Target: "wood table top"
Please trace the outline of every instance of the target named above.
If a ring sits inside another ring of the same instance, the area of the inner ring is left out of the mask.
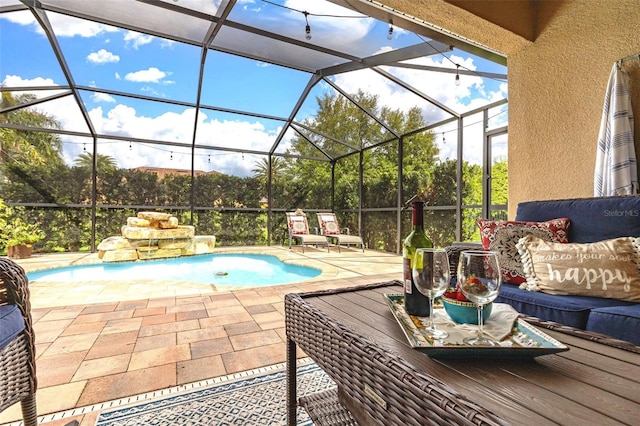
[[[537,325],[543,332],[568,346],[569,351],[532,358],[466,359],[440,357],[432,358],[411,347],[407,339],[384,299],[384,293],[398,293],[402,291],[398,281],[340,291],[311,293],[302,295],[288,295],[285,304],[296,304],[314,311],[325,323],[326,333],[333,333],[339,329],[337,342],[322,342],[327,337],[318,337],[319,343],[308,343],[301,333],[287,329],[288,337],[320,365],[340,385],[360,380],[357,371],[353,357],[341,364],[340,354],[347,355],[350,348],[360,347],[360,339],[377,350],[398,357],[419,374],[423,374],[442,382],[446,391],[459,395],[468,407],[477,404],[497,417],[496,423],[545,425],[550,424],[575,425],[640,424],[640,355],[636,352],[637,346],[629,345],[626,350],[576,336]],[[394,401],[371,403],[371,410],[393,410]],[[386,395],[383,387],[373,393],[373,399],[394,399]],[[285,308],[288,323],[298,314]],[[357,384],[348,393],[357,393],[362,384]],[[372,419],[366,414],[362,421],[366,423]],[[380,375],[390,374],[380,367]],[[398,410],[402,410],[402,401],[398,401]],[[359,357],[369,357],[366,351]],[[345,336],[342,343],[340,339],[341,332]],[[382,414],[372,413],[374,419]]]

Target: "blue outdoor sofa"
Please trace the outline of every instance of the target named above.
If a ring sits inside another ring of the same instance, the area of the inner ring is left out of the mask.
[[[632,302],[608,298],[552,294],[521,289],[518,284],[503,283],[497,302],[509,304],[521,313],[588,331],[599,333],[640,345],[640,302]],[[617,196],[613,197],[587,198],[522,202],[518,205],[515,221],[542,222],[559,218],[569,218],[568,243],[589,243],[621,237],[640,237],[640,196]],[[455,251],[472,248],[474,243],[458,243],[453,246]],[[457,255],[451,260],[457,263]]]

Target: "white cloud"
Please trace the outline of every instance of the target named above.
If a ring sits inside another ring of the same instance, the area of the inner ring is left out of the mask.
[[[117,101],[111,95],[103,93],[94,93],[92,97],[92,100],[97,103],[100,102],[114,103]]]
[[[478,76],[460,75],[460,86],[455,86],[455,74],[435,72],[428,72],[407,68],[394,68],[392,74],[417,90],[458,113],[464,112],[506,97],[503,84],[498,92],[484,93],[484,96],[468,99],[474,89],[481,93],[485,92],[483,79]],[[378,94],[380,104],[395,109],[405,110],[416,105],[422,108],[425,121],[429,123],[434,123],[451,116],[437,106],[422,100],[416,95],[385,78],[369,70],[365,70],[337,75],[335,81],[338,85],[349,93],[355,93],[359,89],[369,93]],[[417,64],[455,69],[455,65],[443,56],[418,59],[411,62]],[[464,58],[452,55],[451,60],[470,70],[476,70],[472,58]]]
[[[115,62],[119,62],[120,58],[119,56],[112,53],[104,49],[100,49],[99,51],[90,53],[87,57],[87,61],[98,64],[111,63]]]
[[[56,86],[55,82],[51,78],[47,78],[37,77],[33,79],[24,79],[19,76],[15,75],[5,75],[2,85],[9,87],[18,87],[39,86],[43,87],[50,86]],[[47,96],[51,94],[48,92]],[[14,94],[17,92],[13,92]]]
[[[457,113],[463,113],[507,97],[507,83],[500,83],[498,90],[487,91],[484,79],[478,76],[460,75],[460,86],[455,86],[455,74],[451,73],[428,72],[407,68],[394,68],[392,74],[416,89],[443,104]],[[405,110],[414,106],[422,108],[423,119],[429,124],[433,124],[451,116],[435,105],[422,101],[415,95],[371,71],[365,70],[338,75],[335,79],[336,83],[348,93],[355,93],[359,89],[379,96],[379,103],[394,109]],[[465,142],[464,149],[465,155],[464,160],[477,164],[482,164],[482,124],[473,124],[483,118],[479,115],[465,119],[463,134]],[[434,130],[436,143],[440,149],[440,159],[456,158],[457,152],[457,126],[455,122]],[[410,62],[425,65],[456,69],[454,62],[470,70],[477,69],[472,59],[451,54],[451,61],[441,56],[418,59]],[[476,92],[480,94],[472,96]]]
[[[8,21],[16,24],[25,26],[32,25],[36,28],[40,26],[39,25],[36,20],[32,13],[28,11],[20,11],[13,13],[8,13],[0,14],[0,19],[5,19]]]
[[[53,117],[61,124],[61,128],[74,131],[88,131],[87,126],[73,97],[69,95],[54,100],[38,104],[35,108],[39,111]],[[54,80],[41,78],[29,79],[23,79],[18,76],[6,76],[2,84],[12,87],[43,86],[55,86]],[[29,91],[28,93],[34,94],[39,98],[50,96],[54,94],[64,92],[61,90]],[[18,95],[25,92],[20,92],[14,91],[13,94]],[[66,138],[61,136],[63,140]]]
[[[56,35],[59,37],[73,37],[78,36],[86,38],[94,37],[109,32],[118,32],[119,30],[115,27],[85,20],[79,19],[64,15],[58,14],[49,14],[52,26]]]
[[[119,31],[116,27],[79,19],[61,14],[52,13],[48,14],[55,34],[60,37],[71,37],[78,36],[87,38],[110,32],[115,32]],[[34,31],[39,34],[45,35],[42,29],[31,12],[27,11],[21,11],[14,13],[1,14],[0,18],[24,26],[31,26]]]
[[[150,43],[155,38],[152,36],[133,31],[126,31],[126,32],[123,38],[126,44],[131,45],[134,49],[138,49],[139,47]]]
[[[158,83],[165,77],[171,74],[166,72],[162,71],[155,67],[151,67],[146,70],[142,70],[126,74],[124,78],[125,80],[135,82],[145,82]]]
[[[172,48],[175,44],[176,43],[172,40],[166,39],[162,39],[160,46],[163,48]]]
[[[195,109],[185,109],[180,113],[168,112],[156,117],[141,116],[134,108],[119,104],[108,110],[98,107],[91,110],[89,114],[97,132],[128,137],[177,142],[187,144],[191,144]],[[201,112],[198,117],[198,137],[196,143],[200,145],[212,145],[250,150],[267,150],[272,144],[279,129],[270,133],[260,122],[208,119],[207,115]],[[190,154],[188,148],[133,143],[130,149],[123,149],[122,143],[107,143],[99,144],[101,154],[111,155],[117,160],[119,167],[132,168],[143,166],[181,168],[190,168]],[[200,149],[195,159],[195,168],[201,170],[213,170],[236,176],[249,176],[256,160],[255,156],[245,154],[220,151],[206,151],[208,155],[203,155]]]
[[[154,140],[178,142],[189,145],[193,139],[194,109],[184,109],[181,113],[167,112],[155,117],[143,116],[134,108],[119,103],[107,110],[100,106],[87,111],[97,133]],[[200,113],[198,120],[198,144],[215,145],[252,150],[264,150],[273,144],[275,134],[266,130],[259,122],[210,120],[205,113]],[[189,149],[174,147],[135,143],[130,146],[122,142],[101,140],[98,145],[99,153],[112,156],[116,160],[119,167],[128,168],[143,166],[178,168],[191,168]],[[196,170],[213,170],[236,176],[250,176],[256,160],[253,156],[217,151],[207,155],[196,155]],[[38,105],[38,109],[56,118],[66,130],[89,131],[72,96],[67,96],[55,101]],[[85,149],[91,149],[90,139],[61,135],[64,148],[64,159],[70,166],[74,160]],[[43,86],[55,85],[51,79],[38,78],[29,80],[8,74],[2,83],[12,87]],[[96,93],[91,97],[94,102],[114,103],[115,99],[106,94]],[[41,96],[48,96],[52,93],[48,91]],[[88,141],[85,145],[77,140]]]
[[[152,96],[159,97],[164,97],[164,95],[163,94],[152,87],[150,86],[145,86],[140,89],[143,92],[148,94]]]

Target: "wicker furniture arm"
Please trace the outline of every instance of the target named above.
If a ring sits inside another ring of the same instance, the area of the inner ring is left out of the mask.
[[[23,268],[8,258],[0,258],[0,305],[16,305],[22,314],[25,322],[25,329],[0,351],[0,412],[19,401],[21,405],[25,425],[32,426],[37,425],[37,415],[35,394],[37,386],[35,358],[35,342],[29,297],[28,279]]]

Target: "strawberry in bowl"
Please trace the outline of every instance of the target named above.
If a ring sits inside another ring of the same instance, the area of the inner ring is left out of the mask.
[[[445,310],[451,319],[458,323],[474,324],[478,324],[478,309],[476,304],[468,300],[457,285],[455,288],[450,288],[442,295],[442,302]],[[466,284],[468,292],[474,292],[474,285],[479,287],[485,285],[477,278],[474,277],[467,280]],[[492,310],[492,302],[483,307],[483,323],[489,318]]]

